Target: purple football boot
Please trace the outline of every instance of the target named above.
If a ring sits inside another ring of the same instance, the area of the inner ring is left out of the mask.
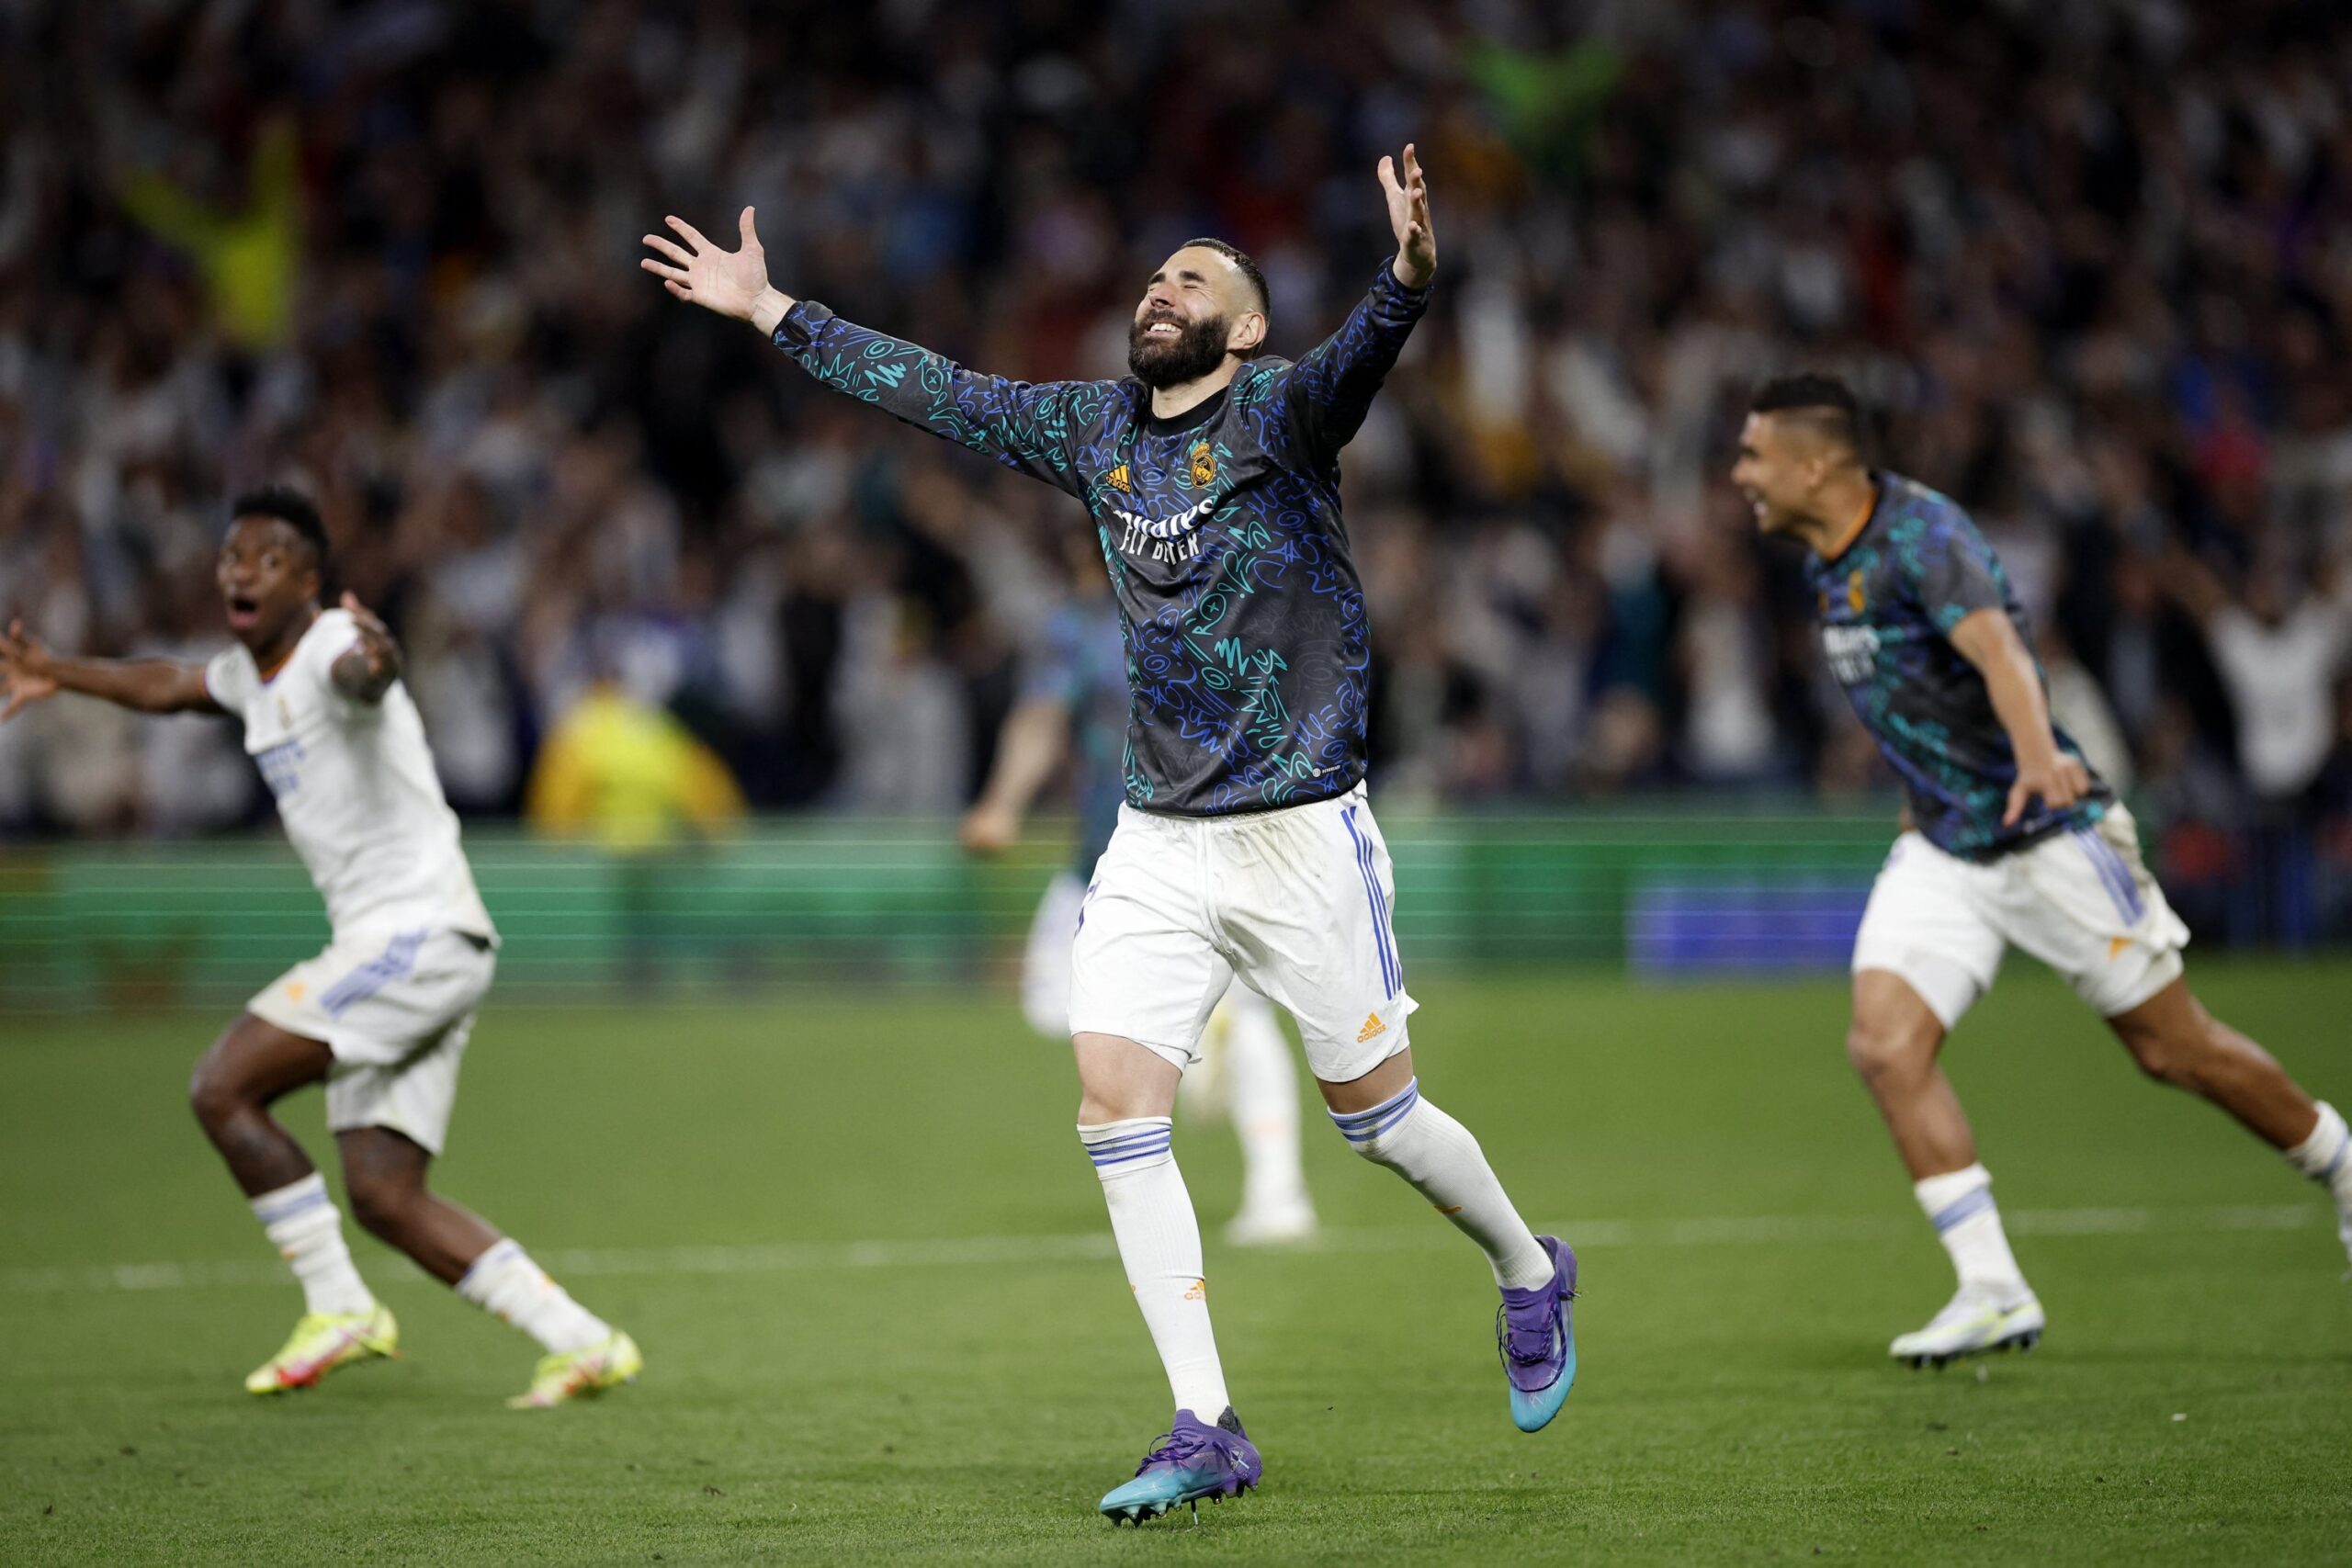
[[[1261,1479],[1263,1463],[1229,1405],[1214,1425],[1203,1423],[1189,1410],[1177,1410],[1171,1431],[1161,1438],[1138,1466],[1134,1479],[1103,1496],[1098,1507],[1115,1525],[1124,1519],[1136,1523],[1160,1516],[1181,1503],[1196,1506],[1202,1497],[1214,1501],[1254,1488]]]
[[[1521,1431],[1532,1433],[1542,1429],[1558,1413],[1573,1383],[1577,1368],[1569,1304],[1577,1293],[1577,1263],[1572,1249],[1555,1236],[1541,1235],[1536,1238],[1555,1261],[1555,1276],[1547,1285],[1527,1290],[1504,1288],[1496,1323],[1498,1347],[1509,1382],[1512,1419]]]

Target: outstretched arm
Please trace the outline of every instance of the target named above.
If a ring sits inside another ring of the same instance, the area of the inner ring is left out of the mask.
[[[341,605],[352,617],[358,630],[358,640],[336,658],[329,670],[334,687],[351,700],[368,705],[376,705],[401,674],[403,663],[399,647],[383,622],[362,605],[354,594],[347,592],[342,597]]]
[[[1951,627],[1948,635],[1951,645],[1983,674],[1995,713],[2009,738],[2017,761],[2017,774],[2003,818],[2003,826],[2012,826],[2023,817],[2030,800],[2038,796],[2050,810],[2062,810],[2088,793],[2092,784],[2086,765],[2058,749],[2039,668],[2004,608],[1987,607],[1972,612]]]
[[[1082,495],[1084,481],[1071,468],[1070,437],[1096,419],[1108,395],[1105,384],[1086,382],[1033,384],[978,374],[924,347],[845,321],[823,306],[786,295],[770,285],[752,208],[740,214],[740,249],[724,252],[679,218],[664,220],[678,238],[647,235],[643,243],[658,254],[640,262],[674,297],[753,325],[823,384],[1067,491]]]
[[[0,711],[0,723],[15,716],[21,709],[66,690],[92,695],[139,712],[160,714],[187,711],[220,711],[205,686],[202,669],[163,660],[119,660],[60,657],[26,633],[19,620],[0,637],[0,693],[6,700]]]
[[[1427,182],[1412,144],[1403,152],[1401,183],[1396,162],[1384,155],[1376,169],[1399,250],[1339,331],[1299,360],[1287,387],[1293,429],[1317,460],[1329,461],[1360,428],[1374,397],[1426,307],[1436,267],[1436,253]]]

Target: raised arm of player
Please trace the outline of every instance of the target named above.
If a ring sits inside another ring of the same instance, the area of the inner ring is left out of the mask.
[[[963,818],[959,837],[966,850],[983,854],[1001,852],[1017,839],[1025,812],[1067,750],[1071,717],[1069,703],[1053,696],[1035,696],[1020,702],[1007,717],[1000,734],[996,758],[982,795]]]
[[[1318,458],[1330,460],[1360,428],[1374,399],[1427,305],[1426,291],[1434,277],[1437,259],[1427,179],[1412,144],[1406,145],[1400,162],[1384,155],[1376,169],[1398,248],[1396,256],[1339,330],[1299,359],[1286,389],[1293,428]]]
[[[329,676],[339,692],[355,702],[369,705],[379,703],[403,671],[400,649],[384,623],[363,606],[355,595],[347,592],[342,596],[341,606],[351,615],[357,629],[358,639],[334,660]]]
[[[19,620],[0,636],[0,694],[6,702],[0,709],[0,723],[15,716],[21,709],[64,691],[83,693],[139,712],[160,714],[190,711],[220,711],[205,687],[202,668],[153,660],[122,660],[60,657],[26,633]]]
[[[2039,669],[2005,609],[1990,606],[1971,613],[1951,627],[1950,643],[1983,674],[1993,707],[2011,742],[2018,767],[2002,822],[2012,827],[2023,817],[2030,800],[2038,796],[2051,810],[2064,809],[2088,793],[2092,783],[2084,762],[2059,750]]]
[[[1096,382],[1027,383],[976,373],[924,347],[842,320],[822,305],[784,294],[770,284],[752,208],[740,214],[740,249],[722,251],[680,218],[664,220],[678,238],[646,235],[643,243],[658,254],[640,262],[673,297],[753,325],[823,384],[1074,495],[1085,487],[1069,456],[1070,436],[1091,421],[1107,395],[1106,384]]]

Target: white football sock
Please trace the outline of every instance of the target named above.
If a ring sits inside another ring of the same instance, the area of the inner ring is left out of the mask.
[[[2013,1304],[2030,1292],[2008,1245],[1990,1188],[1992,1179],[1981,1163],[1955,1171],[1928,1178],[1915,1183],[1915,1192],[1921,1208],[1934,1224],[1953,1265],[1961,1285],[1984,1287],[2005,1304]]]
[[[1358,1112],[1330,1114],[1335,1124],[1359,1154],[1398,1173],[1484,1250],[1499,1286],[1525,1290],[1546,1286],[1555,1275],[1555,1262],[1521,1218],[1488,1164],[1477,1141],[1462,1124],[1419,1096],[1417,1078],[1384,1103]]]
[[[502,1238],[478,1257],[455,1286],[458,1295],[535,1338],[551,1354],[579,1350],[597,1344],[613,1336],[611,1326],[583,1308],[545,1273],[513,1238]]]
[[[343,1314],[367,1313],[376,1304],[353,1264],[342,1229],[342,1215],[328,1195],[322,1177],[315,1171],[300,1180],[250,1200],[251,1208],[304,1289],[307,1312]]]
[[[2314,1128],[2303,1142],[2284,1151],[2285,1157],[2300,1170],[2324,1185],[2335,1186],[2338,1179],[2352,1175],[2352,1131],[2348,1131],[2345,1118],[2330,1104],[2324,1101],[2317,1103],[2318,1117]]]
[[[1228,1013],[1226,1067],[1229,1081],[1230,1114],[1245,1156],[1243,1210],[1289,1208],[1307,1201],[1300,1155],[1298,1087],[1291,1053],[1269,1002],[1237,981],[1220,1006]]]
[[[2285,1152],[2286,1157],[2299,1169],[2330,1190],[2343,1213],[2352,1214],[2352,1133],[2342,1115],[2330,1104],[2322,1100],[2317,1106],[2318,1119],[2312,1133],[2301,1143]]]
[[[1213,1424],[1231,1403],[1215,1343],[1206,1300],[1197,1218],[1171,1151],[1171,1118],[1151,1117],[1079,1126],[1077,1130],[1101,1181],[1123,1265],[1169,1378],[1175,1406]]]

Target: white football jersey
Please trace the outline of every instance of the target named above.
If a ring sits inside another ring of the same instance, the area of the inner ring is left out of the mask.
[[[336,942],[370,931],[437,928],[496,937],[459,841],[459,825],[439,785],[420,716],[403,683],[396,682],[376,705],[354,702],[331,679],[332,663],[358,640],[350,614],[329,608],[317,617],[281,668],[266,680],[244,646],[233,645],[209,662],[203,676],[212,701],[244,723],[245,744],[273,795],[287,833],[324,900]]]

